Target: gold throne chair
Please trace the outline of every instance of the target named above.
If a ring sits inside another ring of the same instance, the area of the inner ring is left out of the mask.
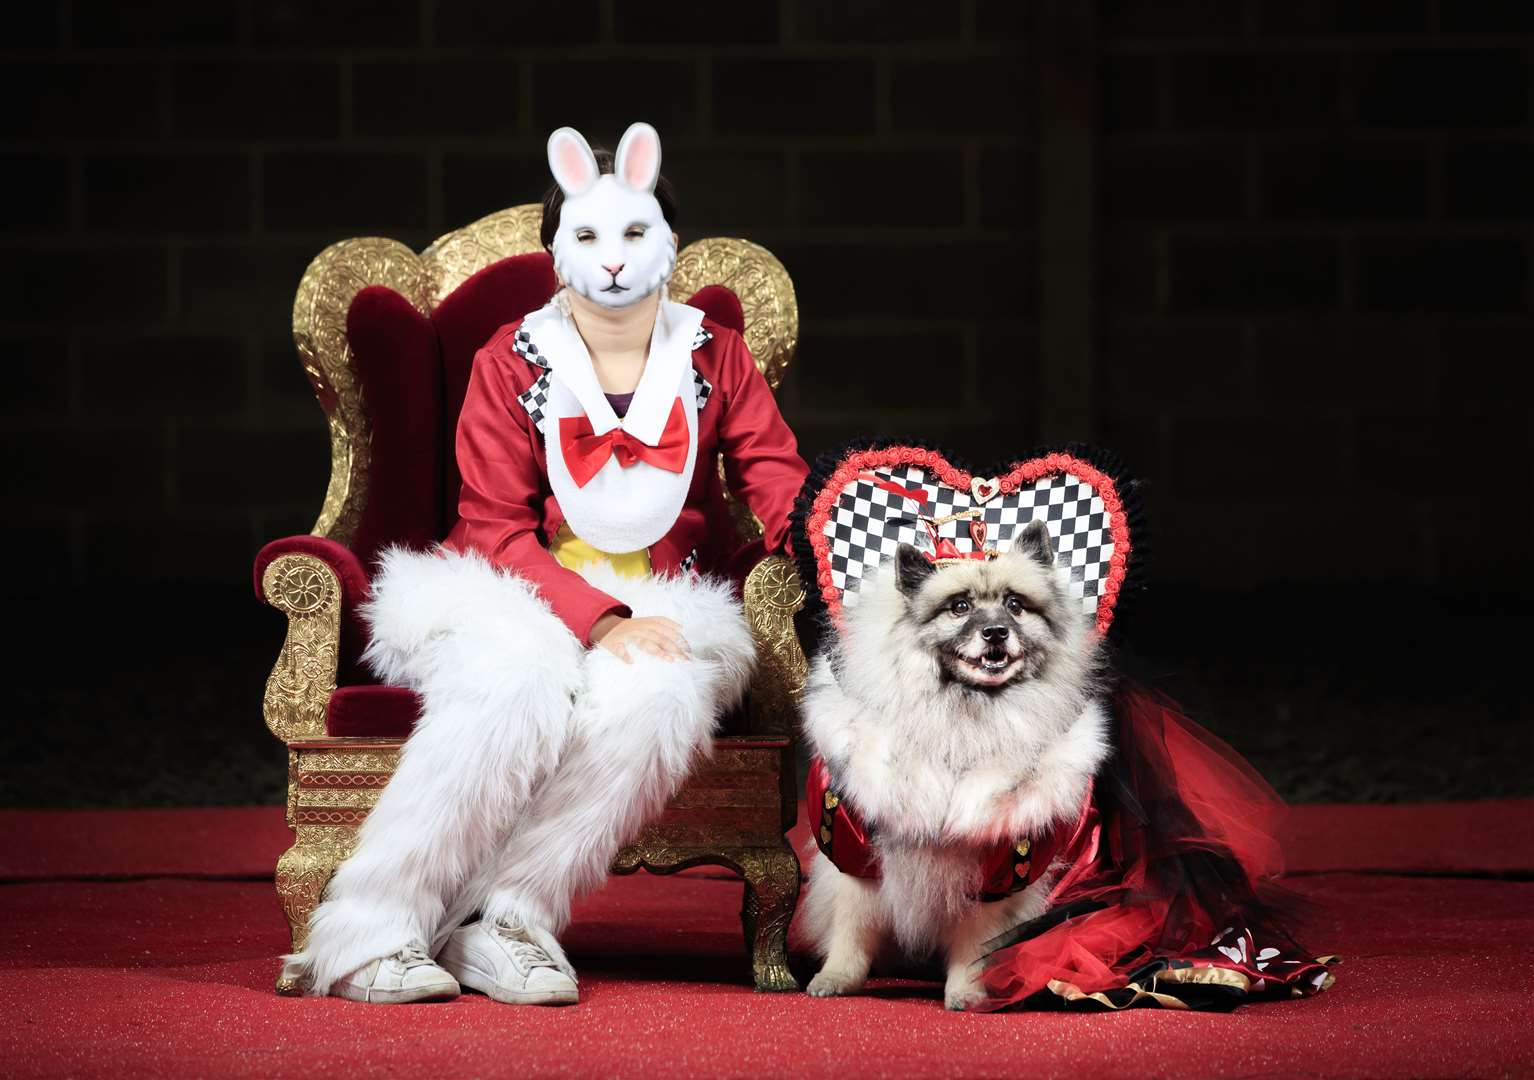
[[[497,328],[544,304],[556,287],[551,262],[538,241],[541,206],[525,205],[499,212],[440,238],[419,255],[395,240],[362,237],[333,244],[312,261],[299,284],[293,318],[296,349],[328,422],[333,467],[324,503],[311,534],[269,542],[256,557],[257,596],[287,616],[287,635],[263,696],[265,724],[288,748],[287,821],[295,840],[276,865],[276,886],[296,951],[304,945],[308,920],[337,865],[351,852],[358,828],[391,776],[420,704],[405,688],[378,685],[358,661],[368,633],[356,607],[368,594],[368,565],[382,547],[396,542],[423,548],[445,536],[455,518],[459,484],[452,441],[474,353]],[[797,989],[786,963],[786,935],[800,887],[800,864],[784,836],[797,814],[791,735],[807,667],[793,625],[806,595],[791,562],[765,555],[744,574],[744,606],[758,648],[758,666],[744,707],[723,719],[714,755],[614,862],[614,873],[669,873],[700,864],[723,865],[744,879],[742,919],[754,983],[760,991]],[[740,329],[769,384],[776,389],[795,352],[798,318],[793,286],[781,263],[762,247],[738,238],[697,240],[681,250],[669,288],[671,296],[700,306],[716,321]],[[743,543],[760,536],[760,523],[732,501]],[[301,992],[286,972],[278,976],[278,992]]]

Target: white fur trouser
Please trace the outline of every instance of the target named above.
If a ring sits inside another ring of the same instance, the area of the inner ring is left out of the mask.
[[[472,555],[386,552],[366,612],[373,631],[365,660],[387,683],[411,687],[423,698],[422,718],[403,748],[399,767],[361,828],[355,851],[338,869],[312,918],[307,948],[293,958],[312,993],[325,994],[336,978],[418,940],[436,950],[456,926],[477,909],[492,917],[515,916],[543,931],[562,930],[574,895],[601,882],[618,848],[670,798],[703,752],[719,716],[741,698],[755,655],[749,629],[728,583],[696,577],[620,578],[604,565],[586,573],[593,584],[628,604],[635,616],[663,615],[680,622],[693,657],[670,663],[630,649],[631,665],[600,649],[586,650],[525,582]]]

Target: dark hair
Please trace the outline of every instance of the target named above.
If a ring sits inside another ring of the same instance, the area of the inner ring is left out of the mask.
[[[550,249],[558,227],[561,209],[564,201],[564,193],[557,183],[546,191],[542,201],[542,216],[540,228],[540,241],[546,250]],[[662,174],[657,179],[654,192],[665,220],[673,232],[677,231],[677,200],[675,191],[668,179]],[[610,174],[614,172],[614,154],[606,149],[594,148],[593,153],[601,174]]]

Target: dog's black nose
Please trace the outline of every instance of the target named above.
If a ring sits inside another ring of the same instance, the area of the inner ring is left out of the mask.
[[[1009,628],[1003,625],[991,625],[983,628],[980,632],[983,639],[987,642],[1001,642],[1006,640],[1009,635]]]

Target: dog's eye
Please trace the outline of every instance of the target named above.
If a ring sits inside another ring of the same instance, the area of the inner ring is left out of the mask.
[[[1005,606],[1009,613],[1015,616],[1018,616],[1030,609],[1026,602],[1020,597],[1014,594],[1009,594],[1005,600]]]
[[[950,608],[951,613],[955,615],[964,615],[970,612],[972,606],[969,600],[963,597],[955,598],[951,603]]]
[[[592,244],[596,239],[596,234],[594,230],[587,228],[583,228],[576,231],[575,235],[578,242],[585,244]]]
[[[645,234],[645,228],[638,226],[630,226],[625,233],[625,238],[629,240],[638,240],[643,238]]]

